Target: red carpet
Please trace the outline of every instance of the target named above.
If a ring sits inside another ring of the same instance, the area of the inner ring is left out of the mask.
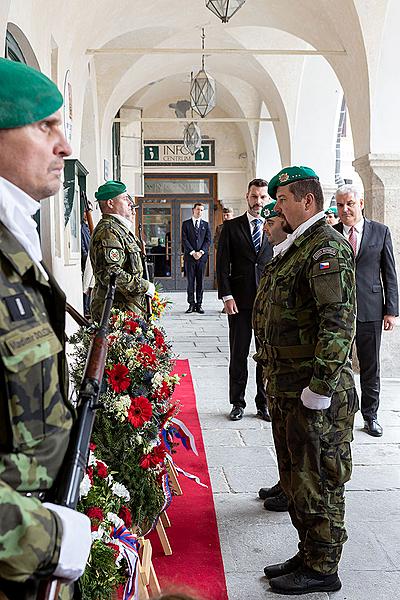
[[[186,585],[205,600],[228,600],[213,499],[203,441],[196,406],[196,401],[188,360],[177,360],[175,372],[179,374],[186,373],[187,375],[176,388],[174,395],[181,401],[182,409],[178,416],[186,425],[194,436],[199,456],[187,450],[180,444],[174,457],[176,465],[188,472],[199,477],[202,483],[207,484],[207,489],[182,475],[178,478],[183,491],[183,495],[174,497],[168,513],[172,525],[166,530],[173,552],[172,556],[165,556],[157,535],[153,531],[151,538],[153,549],[153,562],[162,588],[171,588]]]

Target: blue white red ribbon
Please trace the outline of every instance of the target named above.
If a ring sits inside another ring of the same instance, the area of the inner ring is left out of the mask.
[[[131,533],[125,526],[121,525],[120,527],[113,527],[111,534],[110,536],[119,542],[121,550],[128,565],[129,577],[124,589],[123,600],[138,600],[138,578],[139,554],[138,556],[139,543],[136,536]]]
[[[203,487],[208,488],[208,485],[202,483],[199,477],[186,471],[185,471],[181,468],[177,466],[172,457],[170,454],[166,454],[166,459],[167,459],[172,463],[176,470],[178,472],[184,475],[188,478],[194,481],[199,485]]]
[[[193,435],[186,425],[179,419],[174,417],[169,420],[173,425],[169,427],[169,432],[171,433],[180,439],[183,445],[187,450],[192,450],[198,457],[198,452],[196,446],[195,440]]]

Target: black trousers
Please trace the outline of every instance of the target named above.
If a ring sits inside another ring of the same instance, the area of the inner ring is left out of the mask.
[[[380,383],[380,351],[382,332],[382,321],[361,322],[357,320],[356,325],[356,336],[355,340],[360,368],[361,400],[361,411],[364,418],[372,419],[376,418],[379,405]]]
[[[207,263],[203,260],[196,260],[191,257],[185,261],[185,268],[187,280],[187,299],[189,304],[202,304],[203,300],[203,284],[205,269]]]
[[[232,315],[228,315],[229,331],[230,356],[229,371],[229,393],[230,403],[244,408],[246,405],[245,398],[245,394],[248,377],[248,359],[251,340],[253,332],[252,327],[252,310],[241,309],[238,314]],[[257,363],[256,370],[256,381],[257,391],[255,401],[257,408],[265,407],[267,403],[266,394],[262,376],[262,367]],[[256,347],[258,347],[257,340]]]

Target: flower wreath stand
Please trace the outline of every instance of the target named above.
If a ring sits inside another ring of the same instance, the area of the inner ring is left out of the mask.
[[[139,600],[146,600],[150,598],[149,591],[150,591],[152,595],[159,594],[161,591],[157,576],[154,567],[152,560],[152,547],[150,541],[141,537],[139,540],[139,569],[138,586]]]

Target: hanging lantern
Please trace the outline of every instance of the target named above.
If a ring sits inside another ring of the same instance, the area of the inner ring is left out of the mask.
[[[186,149],[193,155],[201,148],[202,142],[201,134],[199,126],[195,122],[191,122],[186,125],[184,130],[183,137],[183,144]]]
[[[192,79],[190,91],[191,108],[199,114],[203,119],[216,105],[216,87],[215,80],[206,72],[204,63],[205,59],[203,53],[202,60],[202,66],[196,76]],[[204,42],[205,38],[204,27],[202,30],[202,50],[204,50]]]
[[[246,0],[206,0],[206,7],[221,19],[222,23],[227,23],[232,16],[242,7]]]

